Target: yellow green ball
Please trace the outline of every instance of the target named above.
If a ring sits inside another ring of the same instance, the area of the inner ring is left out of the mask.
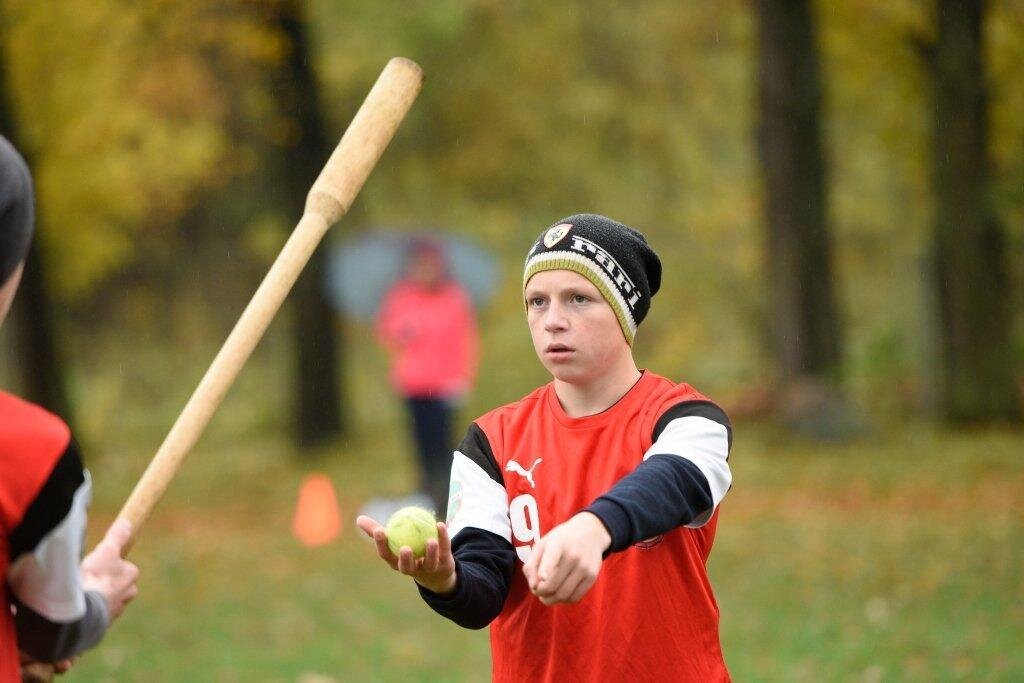
[[[393,514],[388,521],[385,530],[390,550],[397,556],[402,546],[411,547],[414,557],[420,558],[425,556],[427,539],[438,539],[436,520],[432,512],[415,506],[411,506],[400,509]]]

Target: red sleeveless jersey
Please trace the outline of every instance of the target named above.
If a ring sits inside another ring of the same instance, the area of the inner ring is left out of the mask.
[[[708,400],[691,387],[647,372],[617,404],[597,415],[573,419],[564,412],[550,383],[515,403],[490,412],[476,421],[487,437],[503,477],[508,499],[512,538],[518,557],[508,598],[500,615],[492,623],[490,629],[494,681],[689,681],[707,683],[729,680],[719,640],[719,613],[705,566],[714,540],[718,513],[700,528],[682,527],[609,556],[604,562],[597,581],[580,603],[545,607],[529,590],[521,569],[534,541],[584,508],[636,468],[651,445],[655,423],[669,409],[683,402]]]

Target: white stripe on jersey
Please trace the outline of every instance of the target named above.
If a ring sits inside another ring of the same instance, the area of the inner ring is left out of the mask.
[[[456,503],[454,499],[449,505],[450,517],[447,523],[450,537],[454,538],[463,528],[471,527],[489,531],[511,542],[511,528],[509,516],[508,499],[505,488],[493,480],[482,468],[461,452],[455,450],[451,474],[452,491],[455,496],[461,495],[461,503]]]
[[[38,614],[55,623],[70,623],[82,618],[87,613],[80,566],[87,516],[86,511],[91,498],[91,479],[89,473],[84,471],[84,480],[75,493],[67,516],[44,537],[32,551],[21,554],[8,570],[7,580],[12,592],[26,605]]]
[[[685,458],[697,466],[707,479],[712,497],[712,507],[685,526],[696,528],[707,523],[731,485],[732,478],[727,459],[729,450],[727,429],[724,425],[704,417],[694,416],[687,416],[671,420],[654,443],[644,455],[644,460],[656,454],[672,454]]]

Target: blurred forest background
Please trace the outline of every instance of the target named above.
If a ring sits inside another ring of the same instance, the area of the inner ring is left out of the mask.
[[[721,401],[737,422],[736,487],[725,507],[712,572],[722,606],[725,653],[737,680],[1013,680],[1024,676],[1024,658],[1011,634],[1024,632],[1023,530],[1024,245],[1024,3],[911,0],[663,2],[355,2],[350,0],[0,1],[0,128],[30,160],[38,188],[38,234],[13,315],[0,334],[0,385],[48,405],[73,423],[97,482],[95,525],[109,521],[201,376],[299,216],[309,186],[388,57],[409,56],[427,73],[424,90],[347,217],[328,236],[336,241],[376,226],[440,226],[494,252],[504,282],[491,306],[481,311],[482,371],[463,418],[518,398],[547,379],[532,352],[518,299],[524,250],[545,226],[577,210],[604,213],[644,231],[666,265],[663,287],[636,339],[640,366],[694,385]],[[71,675],[99,680],[262,680],[487,679],[486,637],[437,624],[403,583],[379,570],[353,532],[321,555],[302,555],[287,537],[287,515],[300,474],[313,462],[334,476],[347,513],[368,495],[401,491],[414,479],[381,355],[363,324],[343,319],[325,303],[321,248],[139,545],[143,596],[97,653]]]

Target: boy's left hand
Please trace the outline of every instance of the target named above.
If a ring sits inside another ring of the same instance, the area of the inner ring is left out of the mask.
[[[594,584],[601,567],[604,551],[610,546],[611,538],[603,523],[593,513],[581,512],[556,527],[534,544],[530,558],[523,568],[530,590],[546,605],[578,602]]]

